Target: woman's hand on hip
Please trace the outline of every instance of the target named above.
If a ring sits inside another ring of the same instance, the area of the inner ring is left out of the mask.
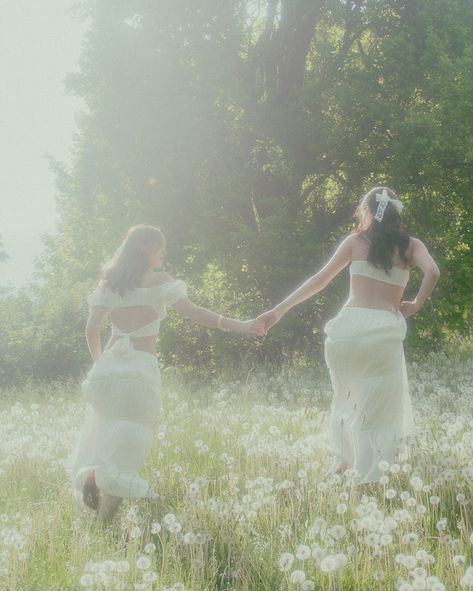
[[[418,311],[420,307],[415,300],[413,301],[402,301],[399,308],[401,312],[406,319],[412,316]]]

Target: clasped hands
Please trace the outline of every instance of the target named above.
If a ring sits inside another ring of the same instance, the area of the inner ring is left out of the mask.
[[[283,314],[279,312],[274,309],[272,309],[258,316],[256,319],[248,321],[249,325],[248,334],[254,336],[266,336],[269,331],[281,318]]]

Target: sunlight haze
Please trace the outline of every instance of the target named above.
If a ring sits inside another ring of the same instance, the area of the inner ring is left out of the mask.
[[[41,234],[54,232],[55,227],[54,177],[49,169],[48,154],[66,163],[70,163],[70,149],[76,128],[74,115],[81,107],[80,100],[65,93],[64,79],[69,72],[77,70],[82,36],[87,26],[70,11],[75,3],[71,0],[49,0],[39,3],[22,0],[8,0],[2,3],[2,19],[0,23],[0,49],[2,57],[2,91],[0,95],[0,151],[2,165],[0,179],[0,205],[1,209],[0,236],[9,259],[0,265],[0,284],[8,283],[18,286],[29,282],[32,276],[34,259],[41,251]]]

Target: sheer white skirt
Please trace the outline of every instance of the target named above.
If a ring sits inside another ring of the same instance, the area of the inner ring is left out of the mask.
[[[346,463],[358,471],[361,482],[378,481],[380,474],[378,465],[381,460],[394,461],[396,447],[400,440],[414,433],[414,421],[411,401],[409,393],[403,346],[406,330],[406,322],[401,313],[369,308],[344,307],[337,316],[326,324],[325,358],[330,372],[333,390],[333,398],[331,410],[331,436],[338,464]]]
[[[85,476],[92,469],[95,473],[96,484],[102,492],[116,497],[141,498],[151,498],[157,496],[148,483],[138,475],[138,471],[146,460],[151,450],[153,441],[153,425],[161,410],[161,383],[158,363],[155,356],[129,347],[122,351],[119,346],[114,350],[105,350],[102,356],[92,367],[82,385],[82,390],[87,403],[86,417],[75,458],[72,474],[73,485],[81,493]]]

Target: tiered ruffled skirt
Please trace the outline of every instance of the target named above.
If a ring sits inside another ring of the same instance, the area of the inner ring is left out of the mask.
[[[153,436],[152,427],[161,410],[161,384],[159,368],[156,357],[148,353],[135,350],[131,347],[120,356],[118,346],[116,351],[106,349],[100,358],[92,367],[82,385],[83,394],[88,403],[85,423],[82,431],[73,469],[73,485],[81,493],[85,476],[92,469],[95,473],[96,484],[102,492],[116,497],[141,498],[151,498],[157,496],[147,481],[138,476],[138,471],[146,460],[152,448]]]
[[[396,447],[400,440],[414,433],[414,424],[412,406],[408,388],[403,342],[406,334],[406,322],[401,313],[368,308],[344,307],[337,316],[326,324],[325,359],[330,371],[333,390],[333,399],[331,413],[331,433],[337,464],[345,463],[358,470],[360,482],[378,481],[380,474],[378,465],[381,460],[394,461]]]

